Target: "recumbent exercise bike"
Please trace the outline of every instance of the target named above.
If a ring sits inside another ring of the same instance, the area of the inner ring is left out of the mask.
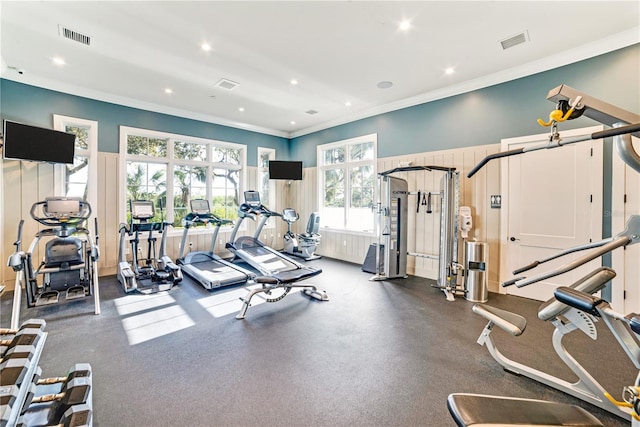
[[[321,235],[319,233],[320,215],[316,212],[311,213],[307,225],[305,233],[299,234],[292,233],[291,225],[299,220],[299,215],[293,208],[287,208],[283,210],[282,218],[287,224],[287,231],[284,236],[284,252],[305,259],[306,261],[318,259],[322,257],[314,253],[321,239]]]

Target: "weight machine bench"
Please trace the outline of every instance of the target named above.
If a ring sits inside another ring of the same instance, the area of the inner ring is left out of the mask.
[[[318,290],[316,286],[310,284],[298,283],[294,283],[307,278],[319,274],[321,270],[315,272],[312,270],[305,271],[302,275],[296,270],[279,272],[272,276],[258,276],[255,280],[261,287],[251,290],[246,297],[240,299],[243,303],[241,310],[236,316],[237,319],[244,319],[252,298],[259,293],[263,293],[270,296],[275,289],[283,289],[283,293],[275,297],[266,299],[267,302],[276,302],[282,300],[294,287],[301,288],[304,294],[314,299],[321,301],[329,301],[327,293],[322,290]]]
[[[459,427],[502,426],[563,426],[600,427],[604,426],[599,420],[582,408],[573,405],[539,400],[463,393],[455,393],[448,396],[447,406],[452,417]]]

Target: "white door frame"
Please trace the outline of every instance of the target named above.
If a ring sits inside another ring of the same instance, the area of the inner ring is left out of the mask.
[[[616,235],[624,230],[628,217],[633,214],[640,214],[640,201],[638,197],[640,182],[640,175],[624,163],[616,153],[616,147],[613,145],[612,162],[612,196],[611,217],[612,235]],[[626,277],[626,263],[637,264],[637,260],[630,259],[637,251],[618,249],[612,252],[612,267],[618,275],[613,280],[611,305],[614,309],[623,313],[640,311],[640,301],[634,301],[632,297],[637,296],[638,278]],[[632,136],[633,145],[637,151],[640,147],[640,139]],[[626,298],[629,289],[631,298]]]

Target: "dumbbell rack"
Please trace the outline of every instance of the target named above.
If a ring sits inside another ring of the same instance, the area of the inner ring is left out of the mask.
[[[44,331],[46,321],[39,319],[32,319],[23,323],[17,331],[0,330],[0,427],[21,427],[58,425],[68,427],[92,426],[92,412],[91,369],[90,364],[76,364],[66,377],[40,379],[42,371],[39,364],[48,333]]]

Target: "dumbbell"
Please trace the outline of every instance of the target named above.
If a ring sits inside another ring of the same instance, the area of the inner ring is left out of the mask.
[[[39,340],[43,338],[45,334],[41,329],[29,328],[19,330],[12,339],[0,340],[0,344],[4,347],[0,361],[4,361],[11,358],[24,358],[31,359],[33,356]]]
[[[8,422],[11,415],[11,410],[16,403],[17,397],[19,393],[20,388],[15,385],[6,386],[0,387],[0,425],[5,426]]]
[[[0,335],[12,335],[16,334],[19,330],[27,328],[31,328],[42,329],[46,326],[46,321],[43,319],[30,319],[24,322],[23,322],[19,329],[0,328]]]
[[[82,404],[74,405],[70,407],[64,413],[62,417],[59,421],[57,427],[82,427],[89,426],[91,422],[92,414],[92,406],[88,403],[84,403]]]
[[[19,331],[8,344],[2,358],[0,358],[0,386],[5,386],[14,384],[18,385],[22,383],[27,372],[32,365],[38,361],[32,360],[36,353],[36,349],[39,341],[43,339],[45,333],[38,329],[28,328]]]
[[[42,378],[35,383],[39,386],[63,383],[59,393],[43,395],[32,398],[30,404],[36,404],[53,403],[48,418],[50,424],[57,424],[67,410],[72,406],[86,403],[90,395],[91,387],[92,383],[91,378],[91,368],[89,364],[84,363],[80,363],[73,366],[66,377]]]
[[[76,363],[69,371],[66,376],[62,377],[56,377],[44,378],[40,379],[35,383],[38,385],[48,385],[60,383],[66,383],[70,381],[75,378],[84,377],[91,377],[91,368],[90,364],[86,363]]]
[[[16,330],[4,329],[0,329],[0,335],[14,335],[11,339],[0,340],[0,360],[3,360],[7,358],[7,353],[13,348],[17,346],[32,346],[35,348],[37,342],[44,334],[43,330],[46,325],[46,321],[39,319],[31,319],[21,325],[20,329]],[[25,350],[28,354],[28,349],[24,348],[21,350]],[[16,352],[15,348],[12,353]]]

